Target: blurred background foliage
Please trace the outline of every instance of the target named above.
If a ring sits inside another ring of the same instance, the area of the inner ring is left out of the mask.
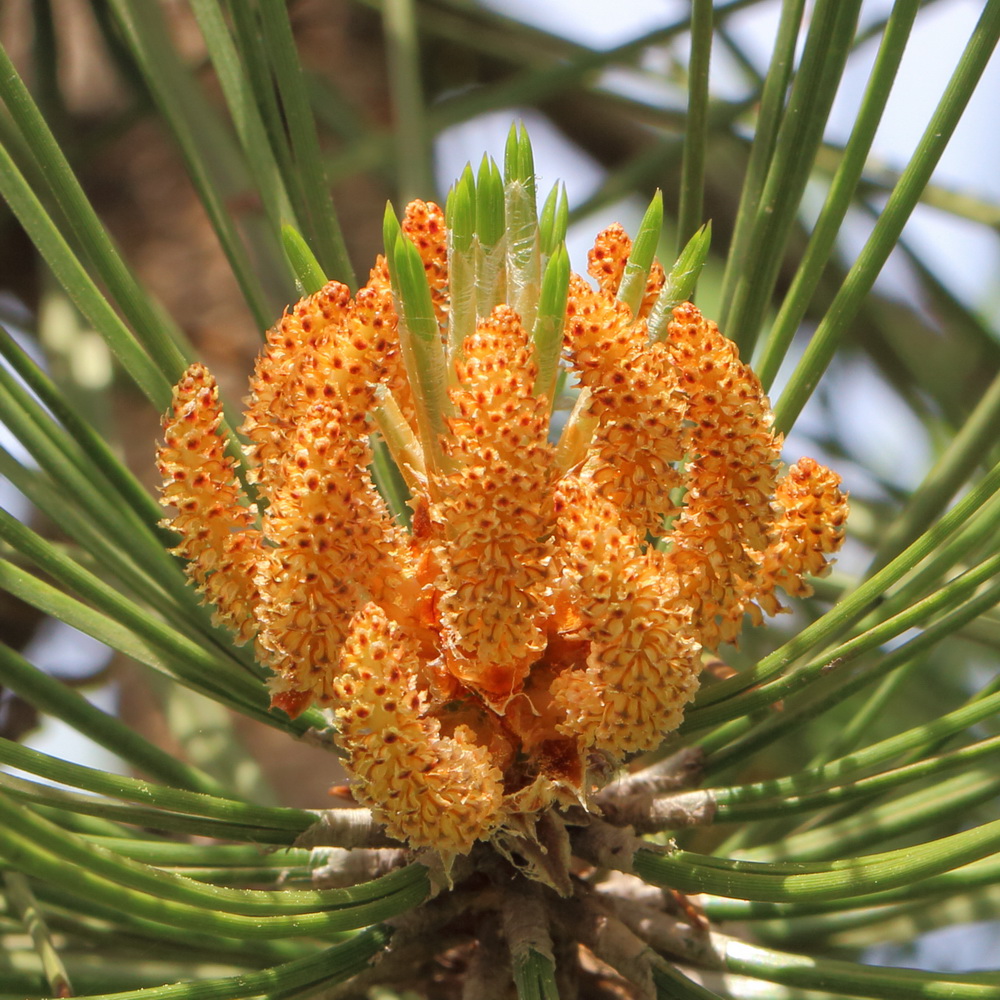
[[[514,4],[443,0],[5,0],[0,6],[0,39],[127,268],[118,272],[8,79],[0,140],[58,230],[152,358],[144,395],[113,360],[107,333],[59,268],[34,250],[43,239],[18,210],[0,209],[0,318],[50,375],[64,403],[104,434],[148,487],[163,391],[191,356],[206,360],[231,400],[239,400],[263,331],[299,293],[280,241],[280,222],[294,221],[331,277],[362,283],[378,252],[385,199],[443,198],[451,178],[487,144],[495,157],[511,119],[528,120],[545,185],[563,176],[570,185],[574,267],[595,232],[617,218],[634,226],[653,189],[662,188],[668,213],[659,256],[669,262],[695,227],[711,219],[713,248],[698,302],[764,371],[785,431],[796,421],[794,455],[810,451],[842,471],[852,495],[851,541],[837,570],[795,614],[748,635],[728,666],[747,670],[917,539],[1000,458],[1000,346],[995,275],[973,290],[955,274],[997,261],[998,191],[931,174],[938,151],[917,143],[937,103],[890,96],[890,71],[862,104],[861,94],[880,43],[911,63],[931,50],[908,51],[909,23],[955,28],[947,75],[975,29],[984,66],[998,29],[997,3],[730,0],[726,3],[665,3],[629,38],[614,32],[618,10],[566,4],[562,31],[530,25]],[[943,630],[940,641],[892,659],[895,649],[938,619],[920,618],[870,647],[856,675],[822,672],[780,712],[744,733],[692,719],[688,737],[712,751],[711,784],[741,785],[835,758],[940,717],[994,690],[1000,625],[985,570],[975,613]],[[103,689],[107,704],[148,739],[264,806],[323,807],[334,774],[329,753],[288,740],[289,727],[240,717],[156,674],[136,672],[126,656],[71,656],[38,609],[5,592],[0,608],[3,642],[45,666],[67,688]],[[918,844],[997,820],[998,778],[978,763],[947,779],[935,772],[898,791],[803,813],[756,815],[685,835],[684,847],[701,852],[746,850],[756,860],[835,857]],[[899,901],[876,911],[757,920],[758,939],[824,955],[861,956],[872,943],[913,940],[923,930],[996,917],[996,874],[964,885],[932,907]],[[996,554],[996,512],[972,522],[951,556],[889,594],[896,612]],[[104,577],[107,570],[51,508],[31,510],[10,492],[4,496],[41,535]],[[925,733],[893,766],[998,735],[995,711],[959,733]],[[909,192],[931,218],[949,220],[936,249],[920,229],[872,229]],[[38,726],[38,699],[7,689],[0,704],[0,729],[7,740],[20,741]],[[910,148],[871,156],[865,142],[889,113],[912,121]],[[865,996],[986,996],[978,991],[932,993],[903,980]],[[835,202],[826,244],[808,252],[826,196]],[[837,353],[814,395],[828,359],[803,353],[819,330]],[[997,151],[982,138],[981,176],[995,175]],[[994,66],[977,98],[993,107],[998,81]],[[942,115],[944,139],[962,114],[959,97]],[[68,757],[64,731],[37,745]],[[890,612],[874,609],[854,632],[875,626]],[[92,980],[110,990],[116,974],[108,967]],[[692,42],[692,16],[702,18],[701,41]]]

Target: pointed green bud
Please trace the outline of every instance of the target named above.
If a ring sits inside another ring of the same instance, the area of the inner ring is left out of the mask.
[[[374,420],[393,461],[400,472],[411,493],[416,492],[426,480],[426,472],[422,448],[391,392],[386,386],[380,385],[375,388],[376,404],[373,414]]]
[[[439,330],[424,266],[418,248],[400,231],[392,251],[392,257],[395,269],[393,288],[397,295],[401,309],[401,318],[405,320],[409,333],[426,344],[439,339]]]
[[[644,215],[630,253],[616,297],[628,306],[634,317],[638,314],[662,231],[663,217],[663,201],[662,192],[658,189]]]
[[[481,245],[487,250],[500,243],[504,233],[504,186],[498,167],[492,159],[484,155],[476,180],[476,230]]]
[[[506,144],[504,162],[505,167],[504,176],[505,186],[515,182],[524,185],[532,203],[536,202],[535,177],[532,145],[526,128],[522,123],[519,128],[517,124],[512,124]]]
[[[461,176],[449,193],[446,203],[446,224],[449,230],[450,248],[459,253],[466,253],[471,250],[476,226],[476,191],[475,178],[470,165],[467,164]]]
[[[565,187],[562,183],[557,183],[553,187],[544,204],[539,221],[540,250],[543,258],[550,257],[565,239],[568,226],[568,202]]]
[[[563,329],[565,322],[570,274],[569,256],[564,243],[560,243],[548,262],[544,273],[532,335],[538,372],[535,382],[534,391],[536,395],[546,394],[550,400],[554,399],[563,339]]]
[[[690,239],[669,273],[665,283],[650,313],[648,321],[649,340],[663,340],[674,308],[681,303],[692,299],[699,277],[708,255],[711,243],[711,222],[707,222]]]
[[[507,182],[520,176],[520,161],[519,134],[516,122],[511,124],[505,146],[504,161],[504,180]]]
[[[446,416],[449,406],[447,390],[447,363],[422,259],[416,247],[404,234],[390,206],[384,219],[384,233],[387,238],[395,237],[394,242],[386,246],[386,254],[399,326],[400,349],[417,412],[417,423],[425,459],[431,470],[445,468],[445,458],[440,439],[447,432]]]
[[[499,169],[494,161],[485,155],[478,171],[476,186],[476,224],[477,244],[475,281],[476,285],[476,310],[478,318],[486,318],[494,307],[505,300],[507,295],[504,187]]]
[[[525,328],[533,328],[540,286],[541,262],[539,231],[535,193],[533,155],[526,131],[522,125],[520,129],[513,125],[509,135],[505,156],[504,200],[507,236],[507,301],[518,313]]]
[[[372,458],[369,470],[376,488],[388,507],[390,513],[396,523],[409,530],[412,522],[412,511],[407,503],[414,492],[408,484],[385,441],[379,434],[371,434],[370,439]]]
[[[396,280],[394,268],[395,264],[393,251],[397,239],[402,233],[401,227],[391,202],[387,201],[383,219],[383,242],[387,264],[390,274],[390,278],[394,285]]]
[[[467,337],[474,333],[476,326],[476,252],[475,239],[476,199],[475,178],[469,165],[449,194],[446,206],[446,216],[448,247],[450,300],[448,332],[449,358],[452,362],[460,356],[462,345]],[[449,375],[454,373],[454,365],[449,363]]]
[[[284,224],[281,230],[283,249],[295,275],[298,288],[303,295],[311,295],[320,290],[327,282],[327,278],[317,259],[301,234],[291,224]]]

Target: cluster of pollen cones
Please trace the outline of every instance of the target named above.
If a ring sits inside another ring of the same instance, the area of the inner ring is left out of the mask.
[[[771,411],[758,379],[727,339],[688,302],[676,307],[662,339],[650,339],[646,318],[665,278],[655,264],[637,315],[616,296],[631,244],[616,225],[599,235],[588,268],[598,286],[571,276],[562,352],[580,400],[558,436],[551,398],[537,391],[533,340],[512,307],[498,305],[448,360],[445,431],[436,442],[421,441],[387,266],[381,257],[357,295],[335,281],[294,305],[270,331],[253,375],[244,425],[250,498],[226,449],[216,383],[203,365],[192,365],[177,386],[159,454],[164,496],[190,576],[224,623],[273,671],[272,702],[292,716],[313,705],[332,708],[356,797],[399,839],[453,856],[506,831],[529,831],[542,809],[583,804],[630,754],[655,748],[679,723],[698,686],[703,652],[736,640],[744,621],[782,610],[775,594],[808,595],[806,576],[822,574],[841,541],[848,507],[835,474],[807,457],[783,471]],[[415,201],[407,210],[402,232],[419,249],[442,330],[450,308],[445,220],[438,206]],[[411,493],[409,518],[394,517],[372,478],[374,412],[388,401],[402,422],[394,454]],[[432,443],[439,460],[423,461]]]

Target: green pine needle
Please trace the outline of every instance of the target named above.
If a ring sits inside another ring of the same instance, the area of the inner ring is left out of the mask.
[[[644,215],[633,243],[617,293],[617,298],[628,306],[633,315],[637,315],[645,292],[649,275],[662,233],[663,217],[663,193],[658,189]]]
[[[296,283],[303,295],[311,295],[321,290],[327,282],[327,278],[314,254],[299,232],[290,223],[282,226],[282,241],[285,253],[296,277]]]
[[[648,323],[650,340],[663,340],[674,308],[683,302],[693,300],[699,278],[707,261],[712,239],[711,222],[707,222],[693,235],[667,275],[665,283],[650,312]]]

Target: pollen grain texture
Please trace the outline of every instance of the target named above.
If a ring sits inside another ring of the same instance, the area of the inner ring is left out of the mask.
[[[223,623],[273,671],[271,704],[294,716],[312,704],[332,710],[356,795],[396,839],[452,857],[510,829],[528,829],[541,809],[583,803],[627,755],[655,748],[679,723],[698,686],[703,651],[737,639],[745,618],[782,611],[775,591],[807,596],[806,574],[821,575],[841,542],[848,508],[835,474],[807,457],[782,472],[780,439],[759,381],[728,340],[688,302],[676,307],[662,339],[650,340],[645,320],[665,278],[655,264],[637,315],[615,297],[631,244],[617,225],[599,236],[589,262],[596,289],[580,276],[571,277],[562,353],[583,400],[558,446],[550,433],[550,399],[535,393],[536,366],[531,338],[512,307],[498,305],[449,358],[448,407],[435,466],[422,463],[413,387],[407,378],[387,265],[381,257],[356,296],[335,281],[294,305],[270,331],[254,372],[242,432],[256,503],[250,502],[225,451],[217,386],[204,365],[192,365],[176,387],[158,458],[165,505],[190,577]],[[372,477],[372,411],[384,397],[391,397],[409,445],[410,531],[393,518]],[[420,251],[441,328],[448,317],[448,265],[443,212],[418,201],[408,208],[402,230]]]

